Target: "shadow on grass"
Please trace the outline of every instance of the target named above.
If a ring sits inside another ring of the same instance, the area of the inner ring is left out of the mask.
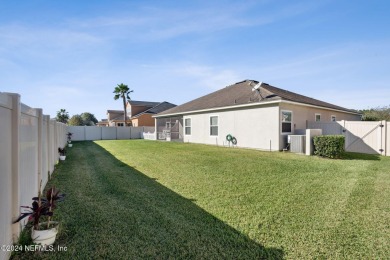
[[[365,154],[359,153],[347,152],[343,154],[341,159],[344,160],[380,160],[380,158],[381,156],[377,154]]]
[[[196,205],[193,199],[187,199],[162,185],[155,179],[149,177],[119,160],[100,146],[92,142],[77,142],[69,152],[67,160],[58,167],[56,175],[49,185],[55,185],[67,194],[67,198],[59,207],[57,215],[61,222],[62,228],[56,244],[67,248],[66,252],[48,252],[41,255],[35,255],[36,258],[98,258],[133,259],[283,259],[284,254],[281,249],[267,248],[252,240]]]

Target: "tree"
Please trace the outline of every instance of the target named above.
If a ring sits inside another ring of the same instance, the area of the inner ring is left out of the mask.
[[[92,114],[88,112],[85,112],[80,115],[82,119],[83,123],[83,125],[90,126],[94,126],[99,121],[95,118],[94,114]]]
[[[121,83],[116,86],[113,93],[115,94],[114,99],[117,100],[121,97],[123,101],[124,113],[124,120],[125,124],[123,125],[127,126],[127,113],[126,104],[126,100],[131,100],[130,97],[130,93],[134,92],[132,91],[134,90],[130,90],[128,86]]]
[[[83,120],[81,116],[76,114],[77,115],[73,115],[68,122],[68,125],[75,126],[82,126],[83,124]]]
[[[359,112],[363,114],[362,120],[365,121],[376,121],[385,120],[390,121],[390,106],[382,106],[384,107],[380,107],[363,110],[362,110]]]
[[[57,114],[55,119],[57,120],[55,121],[61,122],[65,124],[67,124],[68,120],[69,120],[69,116],[68,112],[64,109],[59,109],[61,110],[57,111]]]

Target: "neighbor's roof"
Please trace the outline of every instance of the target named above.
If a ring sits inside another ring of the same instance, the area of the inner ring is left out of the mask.
[[[110,121],[124,121],[124,118],[123,113],[122,111],[122,115],[116,117],[111,119]],[[130,119],[128,116],[126,118],[127,120]]]
[[[154,107],[161,103],[160,102],[156,102],[144,101],[128,100],[128,102],[130,105],[139,106]]]
[[[124,111],[122,110],[107,110],[107,113],[118,113],[118,114],[122,113],[123,115]]]
[[[166,110],[171,108],[176,107],[176,105],[165,101],[164,102],[158,103],[159,104],[147,110],[133,116],[132,117],[132,118],[136,118],[144,114],[157,114],[162,112]]]
[[[157,116],[161,116],[173,114],[178,114],[188,112],[195,112],[200,110],[218,108],[238,106],[248,104],[259,104],[270,101],[278,101],[282,100],[295,102],[337,110],[345,111],[346,112],[359,114],[355,111],[325,102],[282,89],[270,85],[262,82],[259,91],[253,91],[254,86],[260,82],[252,80],[246,80],[234,84],[209,94],[170,109],[158,114]]]

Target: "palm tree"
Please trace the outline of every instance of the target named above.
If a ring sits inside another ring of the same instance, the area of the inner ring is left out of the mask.
[[[115,94],[114,99],[117,100],[118,100],[121,96],[123,100],[124,112],[124,120],[125,124],[123,125],[127,126],[127,113],[126,104],[126,100],[131,100],[130,95],[133,91],[134,90],[130,90],[128,86],[122,83],[116,86],[114,91],[113,93]]]
[[[55,121],[61,122],[65,124],[67,124],[69,119],[69,113],[64,109],[59,109],[61,110],[57,111],[57,114],[55,119],[57,120]]]

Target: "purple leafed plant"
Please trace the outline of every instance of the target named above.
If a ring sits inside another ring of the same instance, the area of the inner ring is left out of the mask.
[[[42,216],[48,216],[47,225],[47,230],[50,226],[50,220],[53,215],[53,211],[56,207],[57,202],[59,202],[63,200],[65,196],[64,194],[60,194],[58,190],[54,186],[46,192],[46,198],[41,198],[41,193],[40,191],[38,197],[32,197],[33,202],[31,207],[27,206],[20,206],[24,209],[29,209],[29,211],[21,213],[18,219],[17,219],[12,223],[16,223],[27,217],[28,217],[28,222],[33,224],[35,230],[39,230],[39,226],[40,220]]]

